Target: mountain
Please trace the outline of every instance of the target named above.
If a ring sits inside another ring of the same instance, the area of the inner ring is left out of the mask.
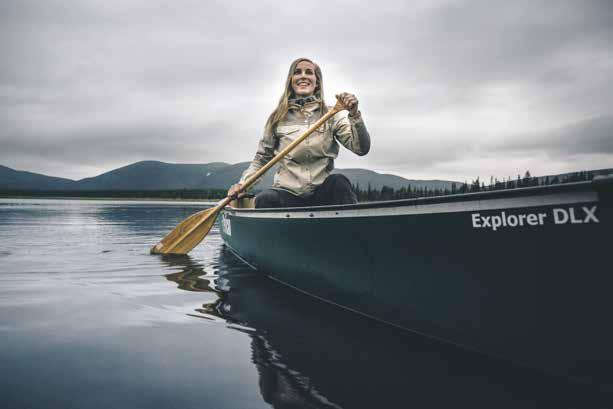
[[[155,161],[140,161],[96,176],[75,181],[68,179],[56,178],[29,172],[19,171],[6,167],[0,166],[0,190],[75,190],[79,191],[146,190],[216,189],[225,189],[237,182],[245,169],[249,166],[249,162],[230,164],[219,162],[204,164],[173,164]],[[410,184],[414,187],[443,188],[452,186],[453,181],[429,180],[410,180],[395,175],[383,174],[363,169],[337,169],[333,172],[346,175],[353,184],[358,184],[363,190],[370,184],[372,189],[381,189],[384,185],[397,189]],[[271,186],[276,167],[272,168],[254,188],[263,189]]]
[[[370,183],[371,188],[381,189],[384,185],[395,189],[399,189],[405,187],[409,184],[414,188],[428,187],[429,189],[433,189],[437,188],[442,189],[446,188],[450,189],[453,182],[459,186],[462,183],[443,180],[420,180],[406,179],[399,176],[388,174],[381,174],[370,170],[360,169],[335,169],[333,173],[339,173],[348,177],[352,184],[359,184],[360,189],[365,190]]]
[[[11,168],[0,165],[0,190],[60,190],[71,189],[75,182],[73,180],[43,175],[25,171],[18,171]]]
[[[173,164],[155,161],[142,161],[119,168],[94,177],[82,179],[76,182],[76,189],[81,190],[166,190],[189,189],[202,189],[202,180],[206,175],[231,165],[225,163],[217,162],[206,164]]]
[[[247,168],[251,162],[241,162],[216,170],[204,178],[202,184],[203,188],[220,188],[224,189],[236,183],[240,178],[242,174]],[[255,187],[257,189],[262,189],[270,187],[273,182],[274,175],[277,169],[276,165],[264,175],[262,179]]]
[[[405,187],[409,184],[414,187],[445,188],[450,188],[453,181],[435,180],[413,180],[390,174],[381,174],[370,170],[362,169],[335,169],[332,173],[339,173],[348,177],[352,184],[359,184],[362,189],[366,188],[370,184],[372,189],[381,189],[384,185],[396,189]],[[249,162],[243,162],[225,167],[212,172],[202,183],[203,188],[223,188],[230,186],[238,181],[244,171],[249,166]],[[260,183],[256,185],[256,189],[263,189],[271,186],[278,166],[274,166],[270,171],[265,174]]]

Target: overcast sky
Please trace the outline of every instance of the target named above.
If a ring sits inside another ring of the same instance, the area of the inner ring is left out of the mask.
[[[342,149],[336,167],[361,167],[411,178],[466,180],[512,176],[530,170],[533,176],[613,166],[613,1],[534,1],[381,1],[359,4],[353,1],[282,2],[278,1],[56,1],[1,0],[0,9],[0,165],[79,180],[137,161],[149,159],[175,163],[241,162],[252,159],[266,119],[281,95],[289,63],[299,56],[310,57],[322,67],[327,103],[332,103],[335,92],[355,92],[372,138],[372,151],[362,158]]]

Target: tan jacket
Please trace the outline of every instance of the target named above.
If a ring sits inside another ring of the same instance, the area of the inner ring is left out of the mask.
[[[342,111],[335,115],[323,126],[314,132],[282,159],[278,170],[274,177],[273,188],[285,190],[298,196],[306,197],[312,194],[317,186],[321,185],[334,168],[334,159],[338,156],[339,147],[338,142],[358,155],[365,155],[370,150],[370,136],[360,115],[355,118],[349,117],[347,111]],[[286,116],[271,133],[265,133],[260,141],[254,158],[247,170],[243,174],[239,183],[243,183],[278,153],[296,138],[303,134],[307,129],[321,117],[319,103],[310,103],[303,106],[295,105],[290,105],[290,110]]]

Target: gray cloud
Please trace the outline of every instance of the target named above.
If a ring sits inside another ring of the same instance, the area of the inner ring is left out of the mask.
[[[571,155],[579,155],[594,154],[609,155],[613,154],[613,116],[592,118],[558,128],[549,131],[517,135],[498,144],[495,148],[500,151],[504,151],[521,153],[539,151],[545,152],[549,155],[563,157]]]
[[[311,2],[298,5],[273,1],[242,3],[183,1],[172,4],[160,1],[37,1],[21,0],[0,2],[0,164],[68,177],[85,177],[139,159],[154,159],[176,162],[241,161],[251,159],[265,119],[280,94],[289,61],[299,56],[310,56],[322,64],[328,97],[341,90],[354,91],[360,98],[364,116],[373,137],[372,153],[360,159],[344,152],[338,160],[338,167],[366,167],[404,175],[460,179],[492,174],[515,174],[527,167],[549,173],[590,167],[597,155],[599,165],[613,164],[613,154],[607,133],[613,97],[609,91],[613,75],[613,4],[608,1],[471,1],[380,2],[371,6],[358,6],[351,2]]]

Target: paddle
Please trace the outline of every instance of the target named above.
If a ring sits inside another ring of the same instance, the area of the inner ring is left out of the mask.
[[[202,241],[206,236],[215,222],[219,212],[233,200],[239,194],[245,191],[252,185],[267,171],[284,157],[313,132],[326,122],[330,118],[337,113],[345,109],[339,98],[335,106],[324,115],[303,134],[292,142],[255,173],[244,182],[240,189],[235,195],[226,197],[211,208],[199,212],[192,215],[180,223],[157,244],[151,250],[151,254],[186,254]]]

